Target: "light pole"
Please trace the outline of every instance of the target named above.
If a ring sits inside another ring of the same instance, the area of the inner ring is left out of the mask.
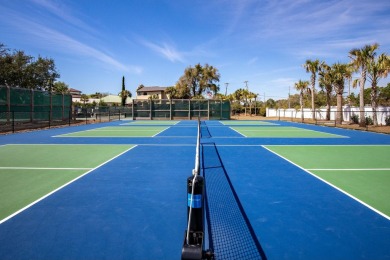
[[[247,94],[249,94],[248,87],[248,81],[247,80],[243,82],[246,84],[246,88],[247,92],[245,95],[245,116],[246,116],[247,102]]]
[[[225,91],[225,96],[227,96],[227,91],[229,83],[225,83],[226,86]]]

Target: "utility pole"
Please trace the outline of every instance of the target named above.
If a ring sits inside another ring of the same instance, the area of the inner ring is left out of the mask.
[[[288,99],[288,106],[290,110],[290,87],[289,85]]]
[[[248,86],[248,81],[244,81],[244,82],[246,85],[247,94],[245,95],[245,115],[246,117],[247,103],[247,95],[248,93],[249,95]]]
[[[246,85],[246,90],[248,90],[248,81],[244,81],[244,82]]]
[[[225,83],[226,86],[225,91],[225,96],[227,96],[227,91],[229,83]]]

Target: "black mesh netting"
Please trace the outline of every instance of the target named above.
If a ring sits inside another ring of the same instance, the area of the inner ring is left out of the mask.
[[[208,229],[210,248],[215,253],[215,259],[266,259],[266,257],[237,196],[231,183],[220,157],[216,146],[212,143],[204,143],[202,146],[202,168],[205,180],[206,207],[206,217]]]

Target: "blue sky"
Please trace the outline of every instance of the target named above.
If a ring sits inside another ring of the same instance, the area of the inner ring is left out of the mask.
[[[299,79],[308,80],[311,76],[301,67],[306,59],[320,59],[330,64],[349,61],[348,52],[352,49],[376,42],[380,44],[379,53],[390,53],[390,0],[368,0],[269,0],[138,0],[94,0],[0,0],[0,41],[9,48],[23,50],[29,55],[53,58],[61,75],[59,80],[86,94],[98,92],[118,94],[121,88],[121,77],[125,76],[127,89],[134,94],[138,85],[153,86],[174,86],[186,67],[207,63],[218,68],[221,75],[219,84],[223,94],[228,83],[228,94],[245,87],[244,81],[248,81],[249,90],[263,97],[277,99],[286,98],[290,89],[291,95],[297,92],[292,88]],[[388,78],[380,82],[383,87],[389,82]]]

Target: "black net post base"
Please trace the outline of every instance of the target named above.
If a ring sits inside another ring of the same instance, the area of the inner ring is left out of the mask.
[[[181,259],[184,260],[199,260],[203,259],[203,232],[196,232],[190,231],[189,234],[189,241],[187,241],[187,229],[185,232],[184,239],[184,243],[183,243]]]
[[[187,245],[187,231],[185,231],[184,237],[184,241],[182,249],[181,259],[184,260],[212,260],[214,259],[214,255],[212,251],[208,250],[203,250],[204,233],[202,232],[194,232],[190,231],[189,238],[189,242]]]

